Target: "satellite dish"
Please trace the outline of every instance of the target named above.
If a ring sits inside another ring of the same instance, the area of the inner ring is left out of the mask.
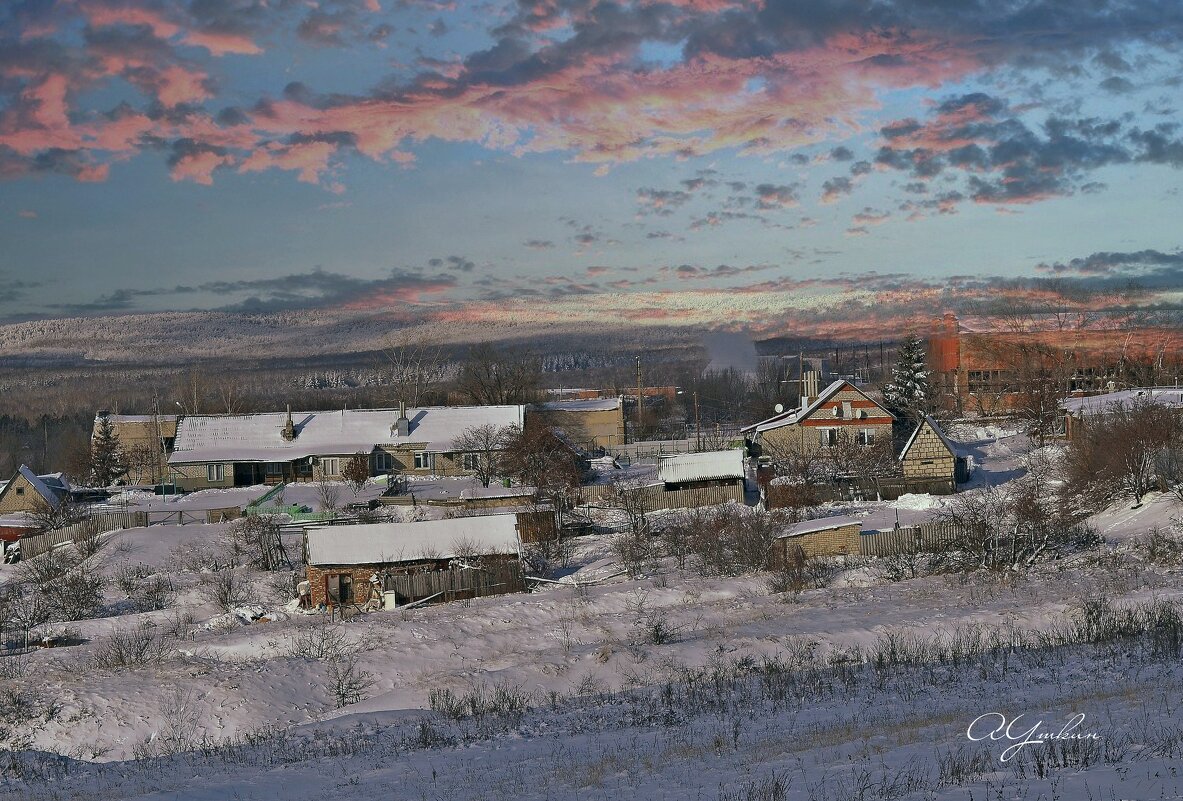
[[[783,412],[784,410],[783,404],[777,403],[774,407],[774,411],[779,414]]]

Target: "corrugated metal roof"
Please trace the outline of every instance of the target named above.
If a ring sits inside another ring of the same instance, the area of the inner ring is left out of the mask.
[[[398,447],[413,445],[419,450],[438,453],[452,452],[454,438],[465,429],[486,424],[497,426],[522,425],[524,406],[434,407],[407,409],[410,426],[409,436],[401,437],[393,430],[399,415],[398,410],[369,409],[323,412],[291,412],[298,436],[289,442],[280,435],[287,418],[286,411],[249,415],[187,416],[181,421],[170,463],[225,461],[289,461],[316,455],[346,455],[358,452],[369,453],[378,445]]]
[[[609,398],[577,399],[548,401],[537,404],[533,407],[543,411],[564,411],[575,412],[612,411],[620,408],[621,401],[619,397]]]
[[[479,555],[520,552],[516,515],[510,514],[491,515],[407,523],[388,523],[316,527],[307,530],[308,562],[314,565],[351,565],[453,558],[459,555],[456,550],[474,551]]]
[[[703,452],[663,457],[658,465],[658,478],[665,483],[669,483],[745,477],[744,454],[742,449]]]
[[[808,418],[850,382],[840,378],[829,385],[809,404],[805,407],[786,411],[741,429],[741,433],[759,433],[784,426],[791,425]],[[857,391],[881,409],[885,415],[894,418],[894,416],[865,392],[851,384],[851,388]]]
[[[1170,407],[1183,406],[1183,388],[1136,388],[1117,391],[1099,395],[1067,398],[1061,403],[1064,410],[1073,414],[1097,414],[1121,405],[1127,407],[1137,403],[1147,402]]]

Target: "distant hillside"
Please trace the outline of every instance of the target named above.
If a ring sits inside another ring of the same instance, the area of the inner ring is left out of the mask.
[[[478,341],[528,341],[548,351],[561,341],[560,350],[572,347],[589,335],[602,346],[646,343],[646,348],[685,344],[698,339],[698,333],[682,329],[646,327],[644,339],[611,323],[566,325],[562,323],[523,320],[512,325],[492,325],[487,322],[409,323],[392,313],[310,310],[263,314],[212,312],[172,312],[30,321],[0,326],[0,360],[10,366],[63,365],[94,362],[147,365],[222,359],[250,361],[283,358],[303,358],[380,350],[396,336],[409,335],[455,346]]]

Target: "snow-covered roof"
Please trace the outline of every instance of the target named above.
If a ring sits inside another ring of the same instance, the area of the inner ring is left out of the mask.
[[[167,422],[176,422],[179,417],[177,414],[161,414],[157,415],[145,414],[109,414],[104,417],[113,423],[150,423],[158,421],[162,423]],[[95,421],[103,420],[103,416],[96,415]]]
[[[26,479],[31,484],[34,489],[50,506],[55,507],[60,503],[60,497],[38,476],[29,468],[23,464],[18,469],[18,473]]]
[[[862,525],[863,521],[862,517],[848,516],[834,516],[804,521],[791,526],[778,536],[777,539],[797,536],[840,528],[852,525]]]
[[[617,397],[607,398],[576,399],[548,401],[536,404],[532,408],[545,411],[591,412],[596,411],[611,411],[619,409],[621,405],[621,399]]]
[[[949,451],[951,455],[956,456],[959,454],[958,448],[950,441],[937,423],[931,416],[926,414],[923,419],[913,432],[901,450],[899,458],[902,461],[906,456],[926,422]]]
[[[308,563],[315,565],[351,565],[420,560],[426,558],[450,559],[460,555],[457,550],[484,555],[519,552],[516,514],[497,514],[491,515],[405,523],[387,523],[316,527],[307,530]]]
[[[658,465],[658,478],[664,483],[669,483],[734,478],[745,478],[744,453],[741,448],[722,451],[710,451],[662,457]]]
[[[890,412],[848,381],[840,378],[829,385],[812,401],[804,407],[786,411],[764,420],[741,429],[741,433],[759,433],[784,426],[791,425],[808,418],[843,388],[848,385],[873,402],[889,417],[895,417]]]
[[[369,453],[378,445],[397,448],[409,446],[428,452],[445,453],[453,451],[453,439],[465,429],[488,424],[500,427],[522,424],[524,407],[520,405],[503,406],[429,407],[406,409],[410,425],[408,437],[398,436],[396,425],[400,411],[388,409],[363,409],[322,412],[291,412],[297,435],[289,442],[280,436],[287,419],[286,411],[248,415],[186,416],[180,423],[170,463],[222,461],[289,461],[316,455],[346,455],[358,452]]]
[[[1167,388],[1154,387],[1150,388],[1132,388],[1098,395],[1066,398],[1062,403],[1063,410],[1074,415],[1103,413],[1119,406],[1130,406],[1136,403],[1148,402],[1169,407],[1183,407],[1183,388]]]

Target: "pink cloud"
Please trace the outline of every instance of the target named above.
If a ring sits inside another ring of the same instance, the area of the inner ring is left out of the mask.
[[[170,177],[175,181],[190,180],[201,185],[210,186],[213,182],[212,173],[219,167],[233,164],[232,158],[209,151],[201,151],[183,156],[175,163],[170,171]]]

